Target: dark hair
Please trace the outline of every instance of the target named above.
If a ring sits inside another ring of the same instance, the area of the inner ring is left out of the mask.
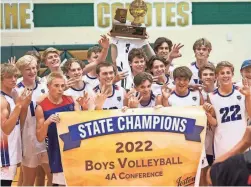
[[[136,87],[143,83],[143,82],[147,80],[151,83],[153,82],[153,80],[152,75],[146,72],[142,72],[138,74],[134,77],[134,83]]]
[[[165,57],[161,57],[159,56],[155,55],[151,57],[147,63],[147,69],[150,71],[152,69],[154,62],[154,61],[158,60],[162,62],[164,62],[162,63],[166,66],[170,64],[171,63],[164,58]]]
[[[167,38],[163,37],[160,37],[156,39],[154,43],[154,50],[156,54],[159,48],[163,43],[167,43],[168,45],[169,51],[173,50],[172,49],[173,44],[171,40]]]
[[[102,51],[102,47],[98,46],[94,46],[90,48],[89,47],[87,54],[87,55],[88,60],[90,58],[92,53],[94,52],[96,55],[96,53],[100,53]]]
[[[207,69],[208,69],[214,72],[215,74],[216,70],[215,66],[211,63],[206,63],[206,64],[202,66],[199,70],[198,75],[201,80],[202,74],[202,72]]]
[[[85,63],[82,61],[78,59],[74,58],[69,58],[64,64],[62,67],[62,72],[63,70],[64,74],[67,74],[73,62],[74,63],[75,62],[79,64],[82,69],[86,68],[85,67]]]
[[[98,64],[96,68],[96,72],[99,76],[100,70],[102,67],[113,67],[114,74],[116,75],[117,71],[115,66],[111,63],[107,62],[103,62],[103,63]]]
[[[142,50],[144,49],[138,48],[134,48],[129,52],[128,57],[128,59],[129,63],[133,63],[132,62],[135,57],[141,58],[145,58],[144,59],[147,63],[147,59],[148,60],[146,55],[144,51]]]
[[[174,81],[176,78],[184,77],[182,78],[186,78],[190,80],[191,80],[191,78],[193,74],[191,70],[187,67],[185,66],[182,66],[175,68],[173,72]]]

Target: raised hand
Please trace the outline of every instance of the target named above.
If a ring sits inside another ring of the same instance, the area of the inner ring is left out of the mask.
[[[95,109],[99,109],[100,110],[102,109],[106,99],[107,99],[107,98],[109,94],[109,90],[104,88],[104,86],[102,90],[101,88],[101,92],[96,94],[95,101],[95,107],[96,105]]]
[[[134,95],[130,97],[128,103],[128,107],[131,108],[138,108],[138,106],[140,103],[140,102],[143,98],[143,96],[140,97],[140,95],[136,96],[134,96]]]
[[[168,99],[170,96],[173,90],[170,88],[169,88],[167,84],[164,84],[161,88],[162,96],[164,99]]]
[[[14,56],[15,57],[11,57],[11,59],[8,59],[8,63],[14,65],[15,65],[16,61],[16,57]]]
[[[80,97],[76,100],[82,108],[82,110],[88,110],[88,103],[90,99],[88,96],[88,93],[84,91],[83,93],[83,97]]]
[[[174,45],[170,53],[169,54],[169,59],[171,59],[171,60],[175,58],[178,58],[182,56],[179,50],[185,45],[181,45],[180,43],[178,44],[174,44]]]
[[[247,79],[245,79],[247,78],[243,79],[243,87],[239,89],[240,93],[241,93],[246,96],[250,96],[251,94],[251,85],[249,84]]]
[[[154,82],[156,82],[160,83],[165,84],[166,78],[164,74],[159,76],[154,76],[153,79]]]
[[[46,118],[48,119],[44,122],[49,124],[48,125],[52,124],[50,123],[60,123],[60,119],[58,115],[59,114],[52,114],[52,116],[51,114],[49,118]]]
[[[109,42],[109,38],[105,35],[101,35],[101,38],[98,42],[102,48],[106,48],[105,49],[109,48],[110,43]]]
[[[67,80],[66,85],[66,90],[71,87],[73,87],[76,83],[77,82],[80,80],[75,78],[71,78]]]
[[[116,76],[115,77],[113,82],[115,83],[120,81],[121,80],[126,79],[124,78],[128,77],[129,74],[128,71],[124,71],[126,72],[118,72]]]
[[[26,108],[30,105],[32,97],[32,89],[26,87],[23,91],[20,96],[17,97],[16,101],[16,105],[19,105],[20,107],[20,105],[24,108]]]

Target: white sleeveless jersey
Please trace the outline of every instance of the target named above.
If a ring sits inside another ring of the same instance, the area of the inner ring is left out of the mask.
[[[141,105],[143,104],[139,103],[138,108],[151,108],[155,106],[156,106],[156,97],[152,91],[151,90],[151,94],[148,102],[146,103],[148,104]],[[137,96],[140,94],[137,92],[136,95]]]
[[[5,135],[1,129],[1,156],[0,165],[1,167],[5,167],[9,166],[16,165],[21,162],[22,157],[21,138],[21,133],[19,120],[18,120],[14,128],[10,134],[11,135]],[[9,104],[10,108],[10,114],[12,113],[15,107],[15,103],[12,97],[1,91],[1,94],[6,100]]]
[[[205,144],[206,154],[211,155],[215,154],[213,152],[213,141],[214,137],[215,127],[211,126],[212,125],[207,124],[207,128],[205,140]],[[203,98],[205,102],[208,102],[208,97],[209,93],[203,90],[201,92]]]
[[[209,94],[209,98],[214,108],[216,115],[217,122],[217,126],[215,129],[214,143],[215,159],[227,152],[237,144],[242,138],[246,129],[247,125],[247,119],[245,103],[245,96],[238,91],[238,87],[233,86],[232,91],[229,95],[225,96],[221,95],[217,89],[212,93]]]
[[[88,83],[92,88],[92,89],[99,85],[100,83],[97,77],[92,77],[87,74],[85,75],[84,75],[82,80],[86,83]]]
[[[154,95],[158,96],[156,95],[162,95],[161,89],[163,85],[155,82],[155,83],[152,84],[152,90],[154,94]],[[167,75],[166,74],[167,79],[166,83],[165,83],[168,87],[172,89],[173,88],[174,88],[173,80]]]
[[[111,85],[113,86],[112,89],[113,89],[112,91],[112,95],[106,99],[106,101],[104,103],[103,108],[104,110],[115,109],[122,109],[123,105],[124,97],[124,90],[125,92],[124,88],[120,87],[116,85]],[[93,89],[95,93],[99,93],[100,91],[100,85],[99,85]]]
[[[92,85],[91,85],[88,83],[84,82],[84,85],[82,89],[77,89],[70,87],[72,88],[67,89],[64,93],[64,95],[70,96],[76,101],[79,97],[83,97],[84,96],[84,92],[87,92],[88,94],[89,99],[90,99],[88,103],[88,107],[89,109],[93,109],[95,108],[94,104],[94,100],[95,94],[93,90]]]
[[[22,132],[22,142],[23,156],[28,157],[34,156],[35,155],[46,151],[46,147],[45,142],[38,142],[36,135],[36,119],[35,114],[36,102],[41,95],[46,93],[48,92],[47,87],[45,84],[41,84],[36,81],[35,85],[36,84],[32,94],[32,100],[28,108],[27,114],[24,126]],[[16,89],[19,95],[22,93],[25,87],[21,81],[19,84],[18,82]]]
[[[168,99],[168,102],[170,106],[200,106],[200,92],[196,90],[197,91],[193,91],[189,89],[188,94],[184,96],[179,96],[179,95],[175,93],[175,91],[172,93]]]
[[[144,46],[146,44],[141,39],[137,39],[123,38],[115,37],[117,38],[112,37],[111,39],[111,43],[117,46],[117,54],[116,65],[119,72],[123,72],[128,71],[129,76],[125,79],[120,81],[121,84],[119,85],[126,89],[130,89],[131,87],[132,80],[130,80],[132,75],[131,74],[131,68],[128,61],[128,55],[132,48],[140,48]]]

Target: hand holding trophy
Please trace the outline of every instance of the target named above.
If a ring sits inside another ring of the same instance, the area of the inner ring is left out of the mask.
[[[134,38],[140,38],[145,39],[147,38],[146,29],[145,25],[141,23],[141,17],[145,16],[147,12],[147,7],[146,3],[142,0],[135,0],[130,4],[129,9],[130,14],[134,17],[133,23],[132,21],[131,23],[126,19],[127,15],[127,9],[123,8],[118,8],[116,11],[115,17],[113,23],[112,30],[110,31],[110,35],[113,36],[118,36]]]

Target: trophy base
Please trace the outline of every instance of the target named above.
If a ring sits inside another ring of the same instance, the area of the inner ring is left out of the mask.
[[[146,31],[146,27],[142,26],[139,26],[131,25],[130,21],[128,24],[128,22],[124,24],[119,23],[115,22],[113,24],[112,30],[110,31],[110,35],[113,36],[117,36],[133,38],[139,38],[146,39],[147,37]]]

